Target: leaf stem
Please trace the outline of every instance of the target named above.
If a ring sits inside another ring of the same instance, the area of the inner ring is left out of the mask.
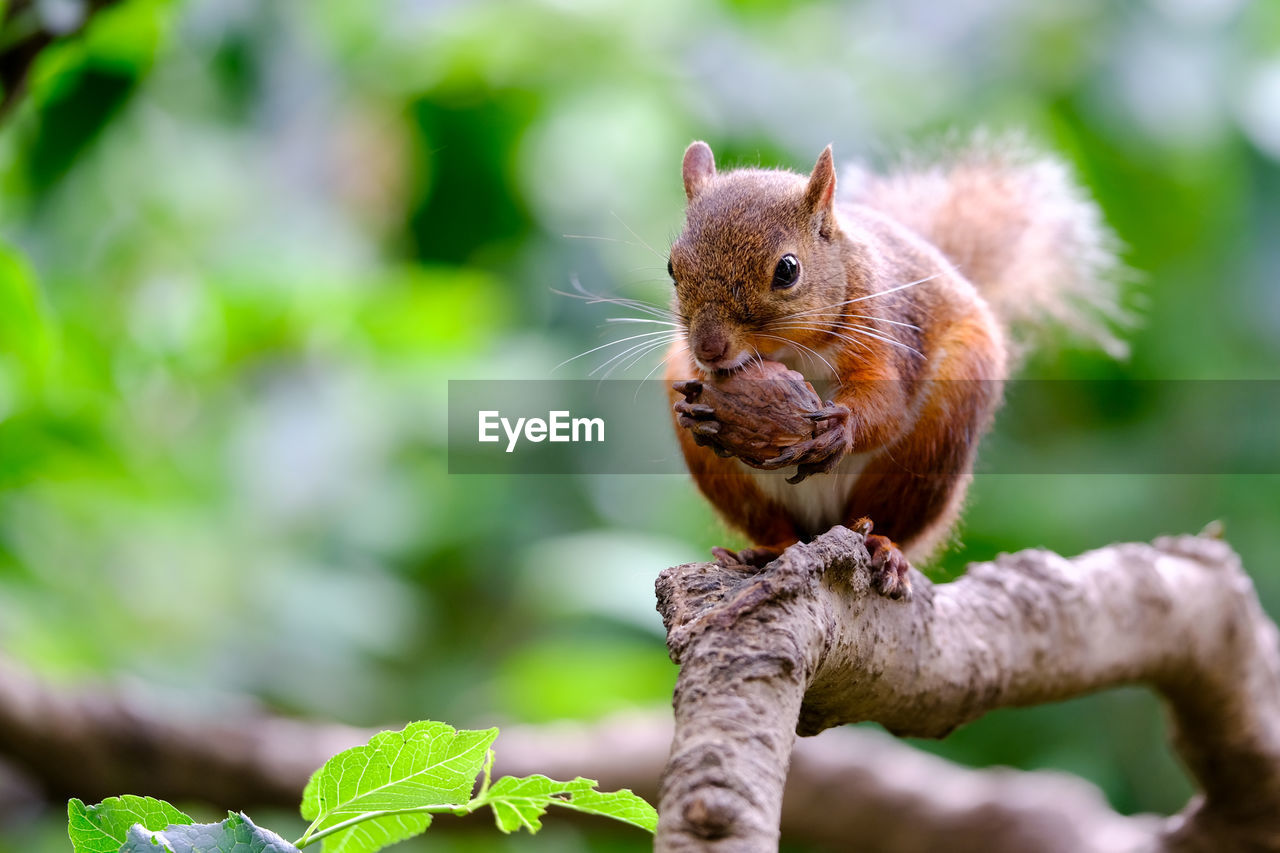
[[[365,821],[388,816],[421,813],[435,813],[452,812],[456,814],[465,814],[473,811],[476,801],[474,800],[468,804],[460,806],[453,804],[434,804],[416,807],[366,812],[344,821],[327,827],[313,834],[314,823],[301,838],[293,842],[293,846],[301,849],[328,836]]]
[[[317,817],[307,828],[302,836],[298,840],[293,843],[295,847],[301,848],[307,845],[314,831],[321,821],[323,817]]]

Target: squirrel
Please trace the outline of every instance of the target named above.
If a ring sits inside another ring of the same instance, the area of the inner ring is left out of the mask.
[[[854,172],[853,189],[837,200],[832,148],[825,148],[808,176],[784,170],[745,168],[719,173],[710,146],[696,141],[684,153],[682,175],[687,201],[685,224],[670,249],[668,271],[675,287],[674,310],[683,335],[668,353],[666,373],[680,447],[696,485],[727,523],[749,537],[755,546],[738,552],[713,548],[718,563],[764,566],[788,547],[843,523],[867,534],[874,589],[891,599],[909,596],[908,567],[931,556],[951,535],[971,481],[976,449],[1002,399],[1002,384],[1039,320],[1058,320],[1117,352],[1112,239],[1095,204],[1073,183],[1068,169],[1058,160],[1028,152],[1020,142],[979,137],[950,157],[884,174]],[[784,479],[776,470],[793,467],[796,475]]]

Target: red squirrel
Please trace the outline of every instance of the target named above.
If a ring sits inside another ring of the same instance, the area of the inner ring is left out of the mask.
[[[668,271],[675,285],[675,314],[684,334],[668,354],[667,375],[681,450],[698,488],[732,527],[746,534],[756,546],[739,552],[713,549],[719,562],[764,566],[788,546],[842,524],[866,531],[876,590],[893,599],[909,595],[908,560],[922,561],[947,539],[958,518],[970,480],[977,446],[992,421],[1016,349],[1011,332],[1041,318],[1062,319],[1114,347],[1105,325],[1093,319],[1110,315],[1110,239],[1095,205],[1079,191],[1058,161],[1023,153],[1016,144],[979,140],[946,161],[883,175],[859,174],[852,192],[838,200],[832,150],[828,145],[807,177],[790,171],[747,168],[718,173],[710,146],[695,141],[683,155],[686,223],[671,248]],[[748,432],[769,449],[764,458],[741,440]]]

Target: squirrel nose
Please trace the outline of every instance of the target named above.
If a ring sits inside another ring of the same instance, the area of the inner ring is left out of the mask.
[[[727,354],[729,347],[729,339],[720,332],[710,332],[698,336],[694,343],[695,354],[699,360],[707,364],[713,364],[721,359]]]

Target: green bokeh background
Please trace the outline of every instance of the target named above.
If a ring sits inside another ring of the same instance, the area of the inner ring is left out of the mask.
[[[661,567],[698,558],[727,537],[685,477],[450,477],[444,444],[448,379],[545,378],[560,361],[602,342],[603,309],[553,295],[575,275],[598,291],[665,303],[665,249],[683,214],[678,158],[691,138],[710,140],[722,164],[808,166],[829,141],[839,156],[882,160],[959,128],[1021,128],[1072,162],[1125,245],[1129,304],[1141,318],[1126,363],[1067,346],[1037,356],[1027,370],[1047,378],[1280,380],[1280,3],[1237,0],[870,2],[412,2],[408,0],[123,0],[41,55],[26,94],[0,128],[0,648],[53,682],[126,681],[196,710],[248,693],[280,712],[364,724],[431,717],[463,725],[583,718],[667,702],[673,681],[651,585]],[[1260,472],[1205,476],[1137,475],[979,476],[959,544],[934,570],[944,576],[1001,551],[1041,545],[1066,553],[1224,522],[1272,614],[1280,614],[1278,424],[1253,429]],[[1057,706],[995,713],[928,748],[969,764],[1064,768],[1095,780],[1119,810],[1171,812],[1184,804],[1190,786],[1166,748],[1159,705],[1142,690],[1122,690]],[[1218,423],[1247,411],[1192,410],[1173,382],[1138,406],[1096,406],[1087,440],[1111,455],[1157,436],[1170,418],[1196,417],[1210,443]],[[538,839],[440,838],[410,850],[646,850],[644,837],[552,825]],[[0,851],[67,849],[58,806],[0,824]]]

